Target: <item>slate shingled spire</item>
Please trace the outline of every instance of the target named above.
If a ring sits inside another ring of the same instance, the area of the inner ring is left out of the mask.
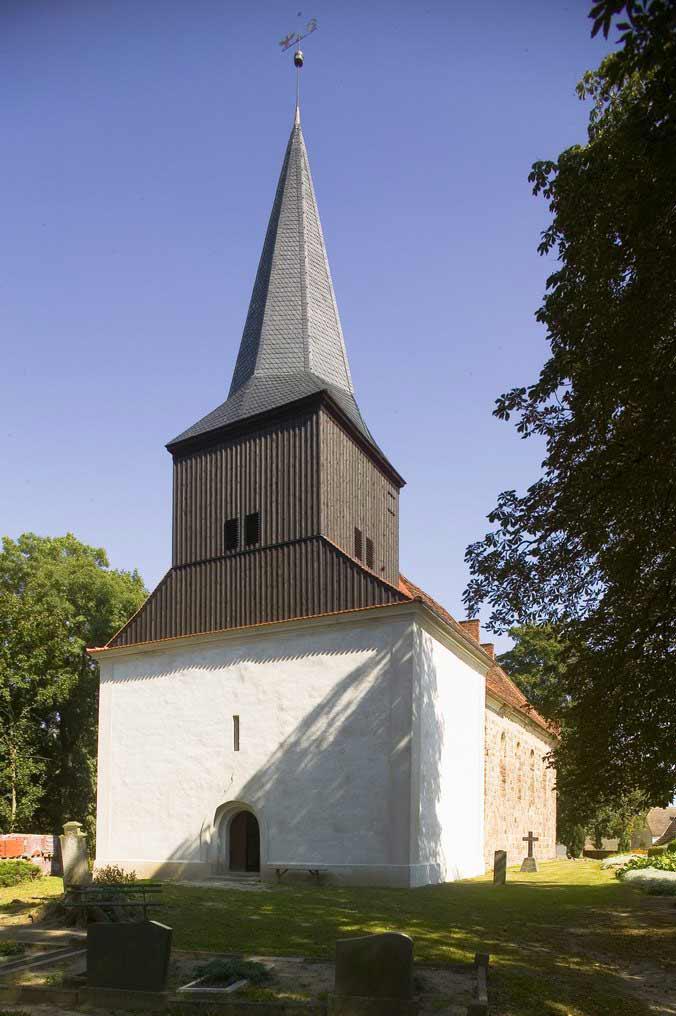
[[[326,389],[343,411],[370,442],[375,444],[357,408],[328,262],[299,114],[298,108],[285,154],[228,397],[222,405],[170,442],[169,446]]]

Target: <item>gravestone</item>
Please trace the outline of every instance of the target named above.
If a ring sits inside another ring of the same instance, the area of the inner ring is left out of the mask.
[[[539,837],[533,835],[532,831],[529,831],[528,835],[522,838],[522,839],[528,843],[528,852],[527,856],[523,861],[521,867],[521,872],[536,872],[538,871],[536,859],[533,854],[533,843],[539,841]]]
[[[333,995],[329,996],[328,1013],[332,1016],[411,1016],[418,1011],[413,999],[413,942],[409,936],[395,932],[375,935],[341,940],[336,943],[335,986]]]
[[[143,921],[135,923],[90,923],[87,928],[87,984],[89,988],[147,992],[162,992],[166,990],[171,947],[172,929],[155,921]]]
[[[61,850],[64,886],[75,885],[85,885],[91,883],[91,876],[88,865],[86,842],[86,836],[81,831],[81,823],[73,821],[66,823],[63,827],[64,833],[59,838]]]
[[[494,885],[506,885],[507,856],[507,852],[503,850],[496,850],[494,853],[494,862],[493,881]]]

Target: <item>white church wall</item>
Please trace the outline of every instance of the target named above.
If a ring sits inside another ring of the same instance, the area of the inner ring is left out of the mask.
[[[260,822],[262,871],[273,878],[276,863],[320,864],[345,881],[409,885],[410,741],[412,678],[412,617],[404,616],[290,625],[251,635],[213,636],[138,650],[114,652],[101,658],[97,864],[117,863],[142,875],[201,877],[213,871],[220,851],[215,818],[229,802],[242,802],[252,810]],[[233,751],[233,718],[240,716],[240,751]]]
[[[476,876],[483,873],[484,775],[483,768],[485,691],[485,677],[473,662],[448,648],[432,633],[416,624],[414,636],[414,673],[412,747],[412,813],[411,817],[412,885]]]

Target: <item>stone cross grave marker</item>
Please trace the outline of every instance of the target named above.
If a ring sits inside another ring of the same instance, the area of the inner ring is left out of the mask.
[[[413,1002],[413,941],[408,935],[394,932],[341,940],[336,943],[335,986],[333,995],[329,996],[328,1013],[332,1016],[355,1016],[362,1013],[369,1016],[407,1016],[414,1013],[416,1008]]]
[[[525,872],[537,872],[538,869],[536,860],[533,854],[533,844],[539,841],[539,837],[533,835],[532,831],[529,831],[528,835],[522,838],[522,839],[528,843],[528,853],[522,863],[520,871]]]
[[[494,864],[493,881],[494,885],[506,885],[507,852],[503,850],[496,850],[494,853]]]

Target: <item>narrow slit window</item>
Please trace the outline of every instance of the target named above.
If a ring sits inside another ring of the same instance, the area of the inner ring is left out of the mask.
[[[233,715],[233,747],[234,751],[240,751],[240,719],[239,715]]]
[[[359,528],[355,527],[354,532],[354,549],[355,557],[361,560],[363,557],[363,547],[362,532]]]
[[[365,542],[366,546],[366,566],[373,570],[374,564],[374,546],[373,542],[371,538],[367,537]]]
[[[245,542],[246,546],[251,546],[260,543],[260,516],[259,511],[246,515],[245,522]]]
[[[227,551],[236,550],[239,545],[239,520],[236,518],[232,518],[225,521],[224,532],[225,550]]]

